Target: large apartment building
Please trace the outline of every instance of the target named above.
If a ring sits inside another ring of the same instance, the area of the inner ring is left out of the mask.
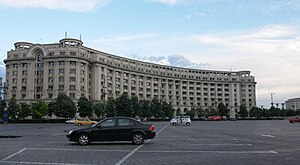
[[[124,93],[130,96],[136,96],[140,99],[149,99],[158,98],[172,104],[175,109],[180,113],[184,113],[192,107],[201,107],[205,109],[211,106],[216,107],[218,103],[224,103],[230,110],[230,117],[234,117],[242,104],[249,108],[256,106],[256,84],[254,76],[250,75],[250,71],[227,71],[205,70],[168,66],[144,62],[114,55],[83,46],[83,42],[77,39],[65,38],[56,43],[48,44],[36,44],[25,42],[18,42],[14,44],[15,49],[8,51],[7,58],[3,61],[6,65],[5,96],[5,100],[7,101],[14,97],[20,102],[32,103],[38,100],[49,102],[56,98],[59,92],[64,92],[76,102],[83,95],[93,101],[106,100],[110,97],[117,97]]]

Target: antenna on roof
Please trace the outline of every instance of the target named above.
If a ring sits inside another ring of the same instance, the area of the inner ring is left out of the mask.
[[[65,33],[65,40],[67,37],[67,30]]]
[[[80,42],[81,40],[81,33],[80,35]]]

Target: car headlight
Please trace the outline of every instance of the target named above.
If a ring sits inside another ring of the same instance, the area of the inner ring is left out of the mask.
[[[72,130],[70,131],[69,131],[68,135],[69,135],[74,131]]]

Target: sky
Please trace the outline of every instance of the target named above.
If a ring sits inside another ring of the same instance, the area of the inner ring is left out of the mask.
[[[36,43],[56,43],[65,37],[65,31],[68,38],[81,38],[85,46],[119,56],[133,58],[166,65],[212,70],[233,71],[250,70],[252,75],[255,76],[257,84],[256,89],[257,106],[269,108],[271,100],[271,92],[275,103],[282,103],[291,98],[300,97],[300,0],[160,0],[25,0],[0,0],[0,61],[6,59],[7,51],[14,48],[14,43],[21,41]],[[3,61],[0,67],[0,76],[4,76],[5,72]]]

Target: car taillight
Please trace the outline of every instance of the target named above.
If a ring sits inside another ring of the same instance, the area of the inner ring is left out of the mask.
[[[147,129],[150,131],[154,131],[154,125],[152,125]]]

